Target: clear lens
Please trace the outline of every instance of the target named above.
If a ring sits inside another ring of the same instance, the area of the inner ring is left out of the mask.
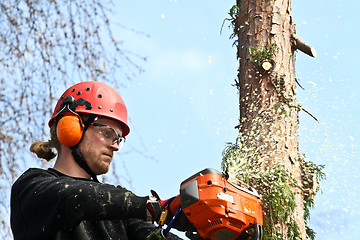
[[[112,128],[106,125],[97,123],[93,123],[92,125],[98,128],[99,134],[103,136],[104,140],[110,144],[117,144],[120,149],[123,145],[125,141],[125,138],[121,136]]]
[[[118,143],[117,142],[119,149],[119,150],[123,147],[125,140],[125,138],[124,137],[120,137]]]

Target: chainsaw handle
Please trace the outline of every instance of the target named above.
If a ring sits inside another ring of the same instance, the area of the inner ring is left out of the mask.
[[[180,206],[174,215],[167,227],[164,231],[164,235],[166,236],[170,230],[173,224],[176,220],[182,210],[181,206]]]

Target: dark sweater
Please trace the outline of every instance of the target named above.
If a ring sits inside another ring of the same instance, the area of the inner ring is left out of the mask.
[[[152,232],[156,230],[156,226],[145,221],[146,217],[146,203],[149,197],[139,197],[124,188],[107,184],[99,183],[86,179],[73,178],[65,175],[53,169],[44,170],[32,168],[26,171],[13,185],[11,195],[11,226],[15,240],[33,240],[49,239],[64,240],[77,239],[81,240],[90,239],[103,240],[107,239],[138,240],[144,240]],[[170,234],[169,239],[181,239]]]

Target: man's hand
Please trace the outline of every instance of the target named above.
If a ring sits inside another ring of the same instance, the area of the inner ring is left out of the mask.
[[[147,220],[150,221],[159,223],[160,217],[162,213],[169,201],[172,201],[175,197],[164,200],[161,200],[157,193],[153,190],[151,190],[151,196],[149,196],[149,199],[147,203]],[[173,205],[173,206],[175,213],[178,207],[179,207],[181,203],[177,201],[176,205]],[[176,206],[176,210],[175,208]]]
[[[161,225],[165,224],[169,225],[174,216],[181,206],[181,200],[180,195],[171,198],[166,200],[160,200],[159,196],[154,191],[150,191],[152,192],[152,196],[150,196],[147,204],[148,214],[148,220],[150,221],[159,223]],[[193,225],[188,219],[182,209],[179,214],[172,224],[171,227],[183,232],[198,233],[196,229]],[[160,218],[162,211],[168,211],[164,219]],[[194,239],[202,239],[198,234],[192,235]]]
[[[150,196],[147,202],[147,220],[153,222],[158,222],[162,211],[162,209],[166,203],[166,202],[160,200],[160,199],[157,193],[153,190],[151,190],[152,195]]]

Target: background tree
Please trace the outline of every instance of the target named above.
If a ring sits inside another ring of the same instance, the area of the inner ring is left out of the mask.
[[[324,176],[321,171],[322,167],[305,161],[304,156],[299,152],[298,131],[298,112],[304,110],[296,98],[295,51],[299,50],[313,57],[316,55],[315,50],[297,37],[291,11],[291,1],[269,0],[238,0],[229,13],[234,32],[232,36],[238,38],[235,42],[240,65],[236,82],[240,94],[239,101],[240,115],[238,128],[239,134],[235,144],[229,143],[224,152],[223,167],[233,176],[255,187],[261,195],[264,203],[264,215],[265,239],[299,239],[314,238],[315,234],[307,225],[309,218],[309,208],[313,206],[313,198],[318,189],[317,182]]]
[[[116,87],[120,87],[141,70],[137,62],[145,60],[121,47],[122,42],[114,38],[109,18],[112,11],[112,2],[96,0],[86,1],[12,1],[6,0],[0,2],[0,69],[1,73],[0,86],[0,212],[3,220],[0,235],[2,239],[9,235],[9,227],[6,221],[9,209],[7,198],[12,182],[24,168],[26,159],[31,159],[27,146],[34,140],[45,140],[48,133],[47,122],[53,109],[54,102],[62,91],[75,82],[86,80],[100,80],[111,84]],[[121,80],[114,76],[122,76]]]

